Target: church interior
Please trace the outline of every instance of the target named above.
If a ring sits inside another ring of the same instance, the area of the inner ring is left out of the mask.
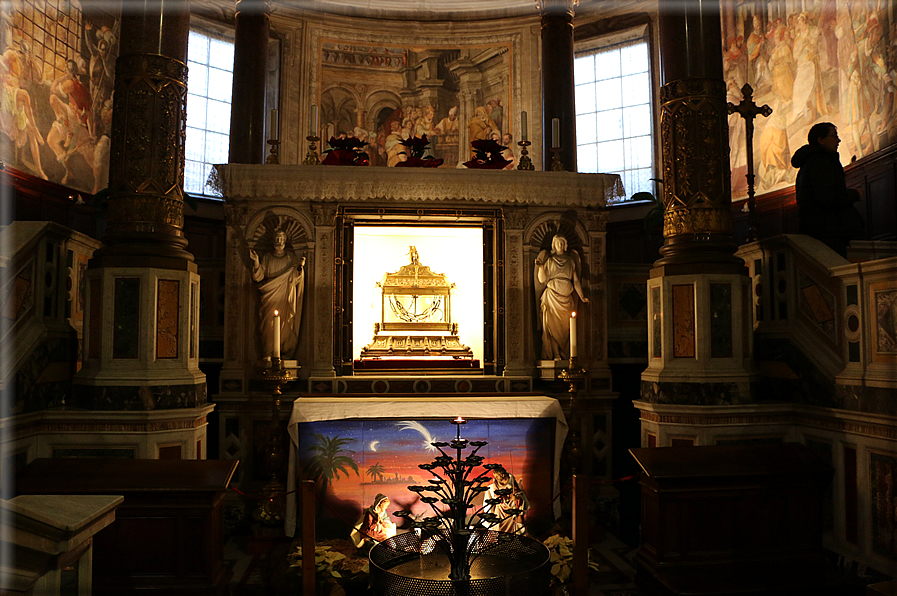
[[[151,0],[13,0],[0,9],[0,529],[0,595],[496,594],[626,595],[897,594],[897,9],[893,0],[496,0],[417,0]],[[842,252],[802,228],[795,154],[818,122],[835,127],[845,184],[864,225]],[[443,547],[452,565],[426,577],[423,557]]]

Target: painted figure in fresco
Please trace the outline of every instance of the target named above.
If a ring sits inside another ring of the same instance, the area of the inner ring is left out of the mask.
[[[390,503],[389,497],[378,492],[372,505],[364,510],[361,517],[353,527],[349,537],[357,548],[368,547],[392,537],[396,535],[396,524],[390,521],[387,514],[387,509]]]
[[[526,531],[525,522],[525,515],[522,513],[530,508],[529,500],[517,479],[503,468],[496,468],[493,472],[493,481],[489,486],[484,497],[484,512],[496,514],[502,521],[489,528],[493,530],[524,535]],[[510,489],[512,493],[505,495],[499,495],[495,492],[503,489]],[[490,505],[486,502],[491,499],[500,499],[498,504]],[[520,510],[521,514],[509,515],[509,510]]]
[[[92,130],[96,131],[97,125],[103,121],[101,112],[106,101],[111,98],[115,67],[115,56],[112,52],[118,37],[121,20],[116,19],[113,31],[106,26],[95,29],[90,21],[84,20],[84,38],[90,54],[90,59],[88,65],[89,88],[92,107],[94,111],[92,118],[94,122]]]
[[[42,168],[40,156],[40,146],[44,145],[45,141],[36,125],[30,94],[22,85],[22,63],[17,52],[11,48],[0,54],[0,129],[13,143],[17,152],[27,144],[31,155],[31,163],[26,165],[42,178],[48,179]]]
[[[812,126],[808,134],[808,143],[796,151],[791,161],[793,166],[800,169],[796,181],[796,196],[799,212],[799,231],[823,242],[842,256],[846,257],[849,242],[860,235],[864,228],[862,218],[853,205],[860,198],[857,190],[847,188],[844,173],[837,150],[840,142],[835,124],[824,122]]]
[[[298,341],[304,292],[304,269],[306,258],[285,250],[286,242],[286,233],[281,229],[276,229],[273,236],[273,249],[260,258],[255,249],[250,249],[249,254],[252,264],[252,279],[259,283],[260,299],[260,330],[263,342],[262,351],[263,358],[270,358],[273,354],[274,342],[273,319],[275,310],[279,312],[281,332],[281,357],[285,359],[293,359]]]
[[[407,161],[407,154],[404,147],[401,143],[403,139],[401,125],[396,119],[390,123],[391,130],[385,141],[385,148],[387,156],[387,166],[392,167],[401,161]]]
[[[47,143],[53,151],[58,161],[65,169],[62,184],[68,183],[75,175],[71,167],[70,160],[76,154],[81,154],[91,169],[94,179],[92,192],[96,193],[108,180],[108,165],[110,149],[110,139],[108,135],[103,135],[97,138],[90,129],[92,121],[90,93],[80,80],[78,64],[70,59],[67,63],[67,72],[53,81],[49,101],[55,115],[55,119],[47,136]]]
[[[447,143],[457,143],[459,139],[459,129],[458,116],[459,106],[454,106],[449,109],[448,115],[439,122],[435,128],[439,136],[440,142]]]
[[[485,107],[481,106],[475,109],[474,116],[469,120],[468,125],[469,141],[488,139],[491,131],[498,131],[498,127],[488,114]]]
[[[540,301],[540,321],[542,332],[542,346],[541,355],[543,360],[560,360],[569,358],[570,322],[571,315],[576,309],[577,295],[584,304],[590,301],[585,297],[580,280],[580,258],[576,250],[567,252],[568,244],[566,238],[561,235],[555,235],[552,240],[552,248],[550,253],[546,250],[541,251],[535,260],[535,278],[537,293],[541,288]]]
[[[486,109],[488,116],[492,119],[495,124],[494,130],[500,133],[503,131],[503,107],[499,98],[495,98],[487,102]]]

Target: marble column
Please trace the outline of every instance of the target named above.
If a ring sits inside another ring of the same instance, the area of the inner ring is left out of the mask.
[[[232,100],[232,114],[238,117],[231,117],[229,156],[229,163],[261,164],[265,163],[266,136],[265,132],[266,112],[265,100],[269,30],[269,6],[267,0],[238,0],[235,21],[235,52]]]
[[[649,366],[642,375],[642,401],[698,405],[747,403],[751,399],[752,365],[752,333],[750,280],[742,260],[733,255],[736,248],[732,233],[730,178],[726,98],[722,64],[720,11],[718,1],[691,0],[662,6],[658,22],[664,83],[661,92],[661,136],[664,215],[664,244],[648,280],[649,346]]]
[[[560,157],[564,171],[576,171],[576,149],[573,62],[574,58],[573,13],[575,0],[545,0],[542,4],[541,28],[543,101],[542,110],[543,170],[550,170],[553,156],[552,149],[552,120],[558,117],[561,152]]]
[[[206,380],[198,365],[199,274],[183,233],[183,183],[185,148],[189,6],[187,0],[166,0],[128,8],[121,17],[123,34],[116,66],[112,125],[107,230],[102,239],[104,244],[89,261],[86,286],[84,365],[75,378],[70,404],[79,409],[134,413],[132,438],[122,438],[121,428],[128,428],[128,415],[107,429],[146,457],[158,457],[157,444],[178,445],[181,457],[202,458],[205,442],[205,416],[212,408],[206,401]],[[145,420],[147,410],[167,426],[157,428]],[[105,427],[97,417],[96,434],[103,435]],[[94,441],[108,445],[116,441],[108,438]],[[178,431],[174,433],[159,432],[160,428]]]

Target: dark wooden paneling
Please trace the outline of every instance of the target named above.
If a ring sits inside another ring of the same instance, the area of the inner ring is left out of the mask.
[[[116,511],[116,521],[94,537],[94,594],[113,596],[132,594],[171,596],[221,595],[226,591],[230,574],[223,564],[223,498],[238,461],[76,459],[36,459],[17,475],[15,486],[18,494],[124,494],[124,502]]]

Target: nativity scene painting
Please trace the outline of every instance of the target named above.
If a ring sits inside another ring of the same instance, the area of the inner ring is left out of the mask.
[[[493,140],[509,148],[515,136],[511,123],[510,93],[507,83],[510,77],[510,55],[508,46],[457,49],[380,47],[325,40],[322,44],[320,98],[321,112],[320,135],[323,139],[354,137],[368,144],[363,150],[369,155],[370,165],[392,167],[410,157],[402,141],[414,137],[421,138],[425,135],[430,142],[426,156],[444,160],[441,167],[455,167],[471,158],[470,143],[477,140]]]
[[[396,511],[408,510],[417,518],[432,515],[432,511],[419,494],[408,490],[408,486],[426,484],[433,476],[419,465],[428,463],[441,454],[432,443],[454,439],[453,428],[442,420],[422,419],[308,421],[299,425],[299,447],[301,476],[314,481],[319,500],[316,527],[322,533],[344,538],[360,523],[382,530],[384,537],[395,533],[394,523],[401,529],[403,520],[392,515]],[[483,498],[494,498],[496,489],[512,488],[508,501],[485,507],[499,515],[504,509],[520,509],[524,513],[504,521],[500,531],[525,534],[528,525],[546,523],[553,515],[544,515],[550,507],[554,482],[554,418],[519,419],[468,420],[462,434],[467,440],[489,442],[480,452],[485,464],[494,463],[502,466],[491,471],[487,496],[478,498],[477,507],[484,506]]]

